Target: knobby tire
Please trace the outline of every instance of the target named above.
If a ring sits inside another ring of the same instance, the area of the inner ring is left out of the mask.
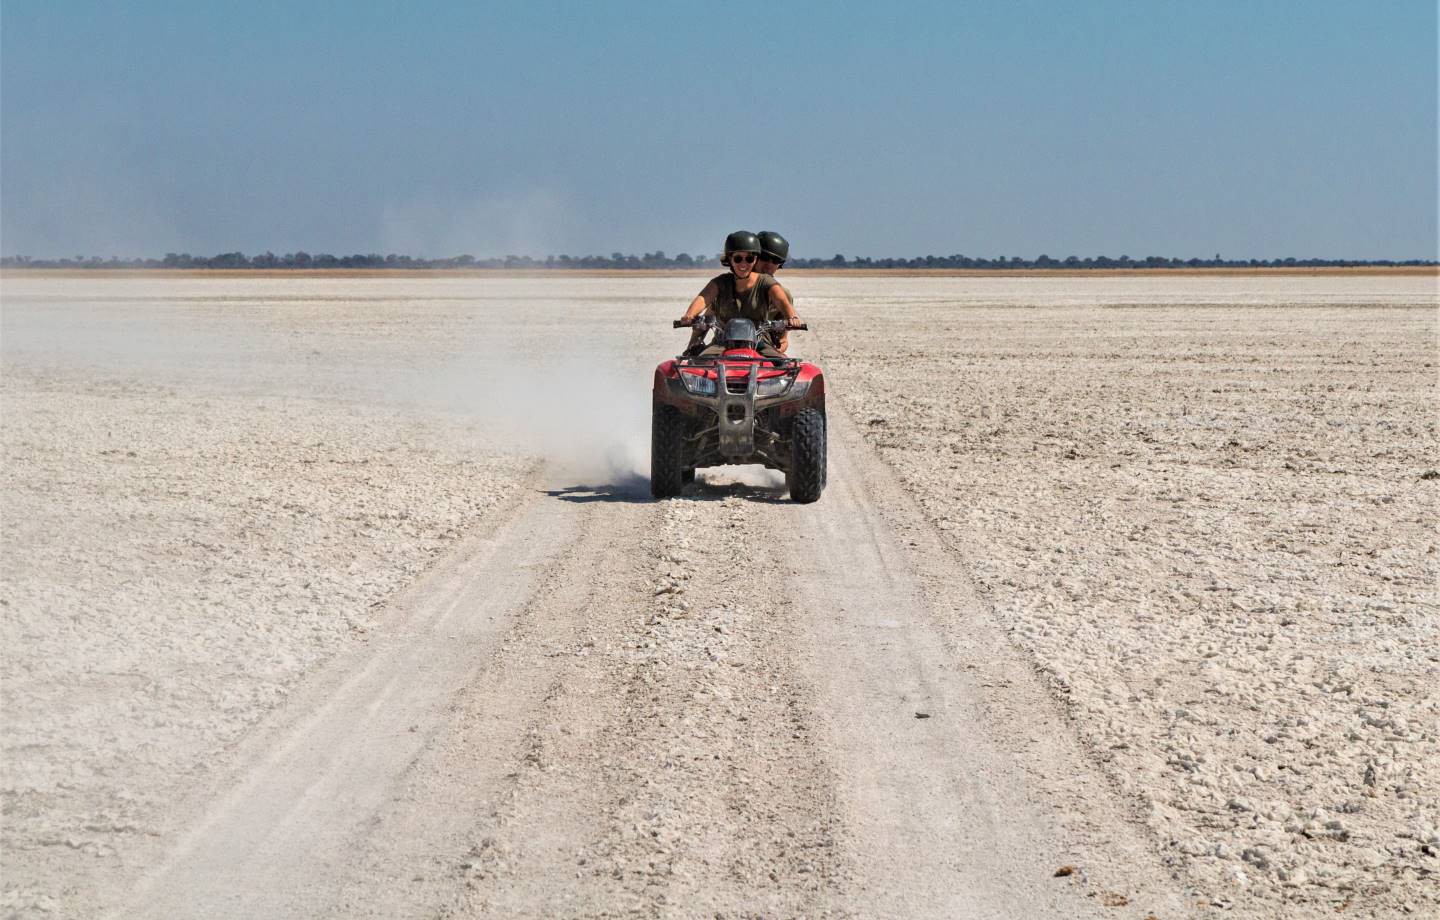
[[[807,408],[797,411],[793,422],[791,467],[787,477],[792,500],[798,503],[810,503],[818,500],[826,484],[826,422],[824,414],[817,409]]]
[[[667,498],[679,495],[684,485],[683,441],[685,430],[685,416],[674,407],[656,402],[652,408],[651,493],[654,498]]]

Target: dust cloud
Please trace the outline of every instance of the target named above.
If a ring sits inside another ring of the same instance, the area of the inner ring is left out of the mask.
[[[648,472],[649,391],[653,367],[671,345],[658,334],[651,343],[637,330],[651,319],[638,317],[598,329],[577,327],[560,319],[572,305],[562,301],[514,304],[503,300],[512,290],[423,302],[377,295],[375,282],[357,281],[278,297],[254,281],[189,281],[134,279],[35,280],[11,277],[0,288],[0,350],[6,373],[53,373],[107,379],[129,386],[158,386],[223,398],[314,400],[358,410],[402,410],[409,419],[435,418],[435,438],[465,438],[492,448],[544,459],[556,475],[581,484],[633,485]]]
[[[605,484],[630,487],[648,477],[650,370],[598,342],[592,348],[563,347],[549,354],[517,353],[501,349],[465,349],[443,365],[408,381],[404,392],[409,402],[463,417],[486,432],[525,453],[544,458],[556,476],[586,485]]]

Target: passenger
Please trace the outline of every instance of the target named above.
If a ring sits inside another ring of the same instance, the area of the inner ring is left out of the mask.
[[[731,270],[710,280],[688,307],[682,319],[687,324],[708,310],[720,324],[721,328],[731,319],[741,317],[752,320],[759,327],[770,318],[784,318],[792,329],[801,323],[787,292],[773,277],[756,271],[755,264],[763,249],[756,235],[747,231],[737,231],[727,236],[721,262]],[[768,357],[782,357],[771,332],[762,328],[756,350]],[[703,335],[700,330],[694,330],[686,354],[694,354]],[[703,356],[719,355],[724,347],[713,345],[700,352]]]
[[[756,271],[774,276],[787,260],[789,247],[788,241],[777,232],[767,230],[756,234],[762,250],[756,262]],[[778,350],[783,354],[788,353],[788,331],[780,334],[777,343]],[[787,287],[781,286],[794,305],[794,297]]]

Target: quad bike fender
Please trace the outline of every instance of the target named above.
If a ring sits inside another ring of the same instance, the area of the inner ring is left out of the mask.
[[[663,362],[657,366],[654,376],[652,393],[654,401],[658,404],[670,405],[684,412],[692,414],[696,411],[697,407],[679,379],[679,374],[674,359]]]
[[[658,404],[670,405],[689,415],[694,415],[702,411],[714,411],[714,398],[698,399],[687,391],[680,380],[680,372],[676,362],[672,359],[658,365],[654,375],[652,392],[654,401]],[[782,398],[776,401],[765,400],[765,403],[777,410],[781,416],[789,416],[804,408],[815,408],[823,412],[825,408],[825,384],[823,372],[814,364],[803,364],[797,376],[795,387],[797,391],[803,389],[804,395],[798,398]],[[730,376],[735,376],[737,372],[731,371]]]
[[[804,408],[815,408],[823,413],[825,409],[825,383],[823,373],[816,365],[804,364],[796,381],[795,388],[805,387],[804,397],[784,401],[777,407],[781,417],[790,416]]]
[[[658,401],[669,392],[671,383],[678,383],[678,373],[675,366],[676,362],[672,359],[659,364],[654,372],[653,383],[653,395]]]

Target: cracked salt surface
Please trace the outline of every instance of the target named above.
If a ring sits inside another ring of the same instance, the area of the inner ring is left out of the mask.
[[[1440,912],[1435,836],[1440,807],[1440,559],[1435,528],[1440,495],[1426,471],[1440,469],[1436,432],[1437,366],[1433,279],[1249,279],[1240,303],[1211,279],[1188,278],[1126,290],[1117,280],[1095,282],[1112,290],[1058,307],[1050,291],[958,296],[953,307],[916,281],[930,300],[887,303],[884,316],[908,331],[893,350],[869,346],[873,314],[840,297],[805,311],[823,333],[829,386],[973,572],[1016,642],[1030,650],[1068,704],[1084,739],[1126,792],[1143,802],[1157,839],[1207,903],[1254,917]]]
[[[790,282],[817,331],[796,346],[821,360],[838,403],[911,488],[1011,632],[1049,677],[1093,755],[1145,810],[1157,842],[1203,904],[1254,917],[1435,913],[1437,897],[1437,632],[1435,300],[1433,278],[1384,277],[895,279],[797,276]],[[86,916],[93,895],[151,861],[171,826],[167,803],[193,787],[320,662],[366,637],[373,610],[522,488],[530,462],[505,453],[487,420],[464,414],[474,386],[564,349],[595,295],[638,325],[689,299],[691,279],[557,280],[133,279],[125,296],[106,299],[115,281],[5,278],[3,672],[5,910]],[[691,603],[702,594],[683,574],[693,547],[657,562],[654,619],[635,648],[556,647],[555,656],[614,657],[641,686],[669,679],[718,717],[754,721],[736,699],[762,699],[781,671],[762,643],[771,611]],[[800,772],[794,823],[822,846],[792,868],[839,883],[850,868],[827,853],[826,777]],[[595,861],[678,847],[680,797],[673,816],[615,813],[658,844],[618,835]],[[504,352],[524,359],[468,368],[466,344],[485,340],[520,293],[528,308]],[[629,343],[612,395],[645,391],[654,353]],[[694,512],[708,541],[750,507],[724,498]],[[655,715],[717,748],[704,717],[657,704]],[[612,471],[634,465],[633,443],[576,450]],[[37,319],[68,301],[86,322]],[[678,502],[665,534],[679,539],[691,522]],[[877,344],[877,315],[905,331]],[[643,739],[665,763],[667,731]],[[137,315],[147,335],[112,337]],[[780,743],[806,729],[776,718]],[[760,852],[744,869],[760,878],[771,855]]]

